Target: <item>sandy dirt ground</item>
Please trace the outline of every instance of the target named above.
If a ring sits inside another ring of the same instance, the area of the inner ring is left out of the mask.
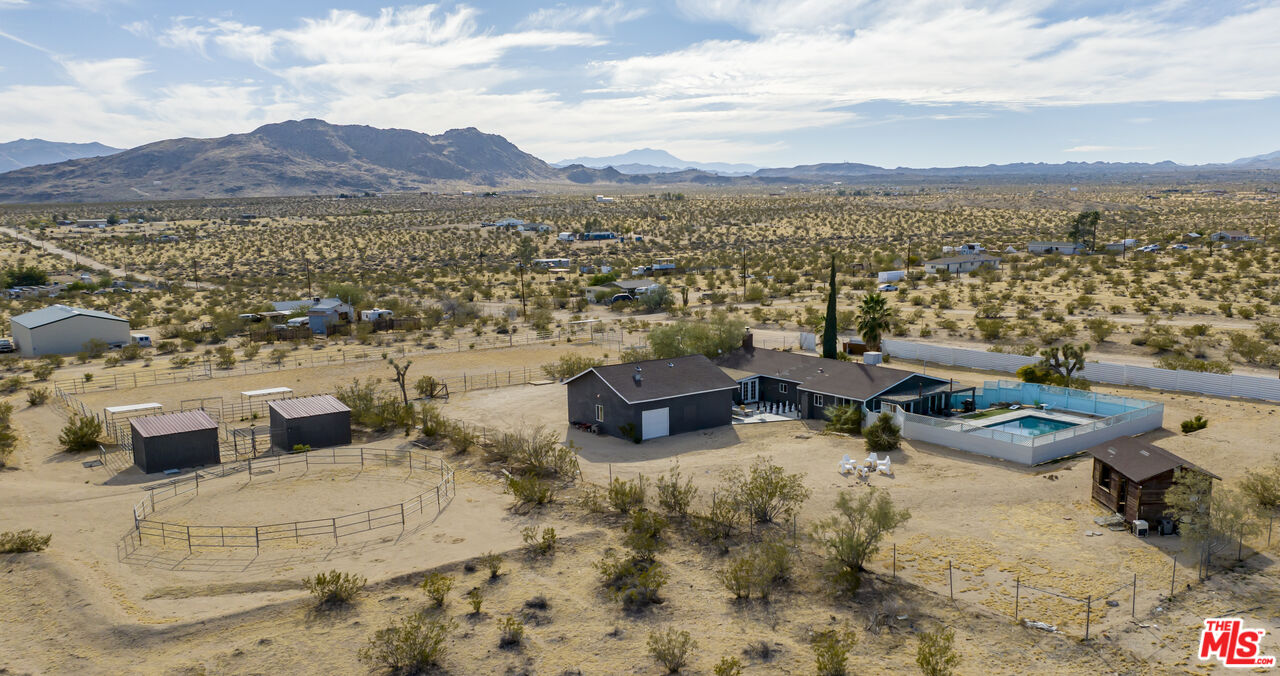
[[[1088,491],[1089,464],[1077,459],[1030,470],[908,441],[892,455],[895,475],[870,478],[913,514],[870,565],[875,574],[852,601],[823,593],[816,549],[803,538],[805,524],[828,514],[839,490],[866,491],[866,485],[835,472],[841,455],[864,456],[862,440],[823,434],[815,423],[794,422],[739,426],[635,444],[566,430],[564,387],[552,384],[457,393],[442,407],[446,416],[499,429],[545,427],[563,432],[578,448],[585,481],[602,485],[611,477],[656,476],[676,465],[696,482],[706,503],[724,471],[763,456],[804,477],[813,494],[799,516],[796,580],[769,603],[735,603],[715,577],[725,559],[675,526],[659,558],[671,573],[662,604],[638,614],[625,612],[602,591],[592,566],[618,539],[620,521],[578,507],[579,488],[564,494],[557,505],[527,514],[514,513],[497,477],[475,454],[441,456],[459,467],[457,498],[437,520],[399,536],[339,546],[265,552],[255,558],[197,556],[158,547],[144,556],[122,557],[117,548],[145,478],[80,466],[86,458],[53,451],[62,419],[56,409],[18,404],[14,419],[21,438],[17,467],[0,471],[0,509],[8,528],[33,528],[53,535],[53,545],[40,554],[0,555],[0,667],[15,673],[365,673],[355,653],[375,630],[428,605],[416,585],[425,570],[441,569],[457,579],[445,615],[459,623],[444,661],[446,673],[661,673],[644,650],[649,631],[674,626],[692,631],[701,644],[688,673],[707,673],[721,655],[739,655],[750,674],[811,673],[810,633],[848,623],[860,637],[850,660],[861,671],[912,672],[916,631],[943,623],[956,629],[963,673],[1163,673],[1200,670],[1187,645],[1203,617],[1234,609],[1251,625],[1280,631],[1275,549],[1251,557],[1245,570],[1222,573],[1166,602],[1177,539],[1140,539],[1096,527]],[[1188,436],[1154,432],[1161,445],[1231,480],[1272,453],[1280,428],[1275,405],[1100,387],[1166,403],[1166,429],[1199,412],[1211,420],[1210,428]],[[167,512],[185,519],[235,518],[398,500],[400,487],[319,474],[303,482],[279,479],[247,490],[231,485]],[[312,369],[85,396],[92,407],[146,400],[168,401],[284,384],[303,392],[326,391],[363,370]],[[1017,627],[1010,619],[1014,577],[1070,595],[1101,595],[1138,574],[1137,619],[1130,619],[1128,591],[1093,609],[1093,641],[1081,644],[1083,605],[1023,591],[1020,615],[1056,624],[1064,634]],[[564,348],[536,347],[416,358],[411,375],[531,366],[550,360]],[[366,575],[370,586],[354,609],[315,611],[299,581],[306,575],[335,568]],[[531,559],[520,551],[520,528],[553,525],[563,541],[553,559]],[[510,614],[524,618],[529,638],[522,649],[499,649],[497,621]],[[505,553],[504,573],[494,582],[465,564],[490,551]],[[483,613],[473,616],[461,595],[474,586],[485,590]],[[930,372],[977,384],[993,375],[929,367]],[[770,644],[771,658],[743,652],[757,640]],[[1195,579],[1195,571],[1179,566],[1177,588]],[[525,606],[539,594],[549,602],[546,610]],[[396,435],[374,445],[404,447]],[[949,601],[948,562],[956,601]]]

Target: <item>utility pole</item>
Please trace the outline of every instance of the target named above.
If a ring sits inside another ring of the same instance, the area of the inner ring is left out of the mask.
[[[307,296],[308,298],[312,297],[312,281],[311,272],[309,266],[309,259],[305,254],[303,259],[308,288]]]
[[[747,285],[747,271],[746,248],[745,246],[741,248],[742,256],[742,302],[746,302],[747,291],[746,293]]]
[[[199,290],[199,282],[198,263],[198,259],[193,259],[192,263],[193,267],[193,274],[194,282],[196,290]]]
[[[521,313],[523,317],[527,315],[526,298],[523,275],[524,265],[523,263],[518,263],[518,269],[520,284],[520,293],[522,309]]]
[[[911,238],[907,236],[906,245],[906,252],[905,267],[906,277],[909,278],[910,270],[911,244]]]

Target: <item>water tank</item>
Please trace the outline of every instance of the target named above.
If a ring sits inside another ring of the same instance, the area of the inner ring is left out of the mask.
[[[1135,520],[1132,525],[1133,527],[1133,533],[1138,537],[1147,537],[1149,533],[1149,526],[1147,520]]]
[[[863,352],[863,360],[864,364],[873,365],[881,364],[883,356],[881,352],[874,351]]]

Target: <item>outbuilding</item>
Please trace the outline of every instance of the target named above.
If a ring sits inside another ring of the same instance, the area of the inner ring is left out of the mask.
[[[172,413],[130,418],[134,463],[146,474],[171,470],[219,464],[221,460],[219,451],[218,424],[203,410],[191,410]]]
[[[1071,255],[1082,254],[1086,252],[1086,247],[1082,244],[1071,242],[1056,242],[1034,241],[1028,244],[1028,252],[1032,254],[1037,254],[1041,255],[1054,254]]]
[[[11,334],[22,356],[28,359],[50,354],[73,354],[84,350],[85,343],[97,339],[112,347],[119,347],[130,343],[129,320],[103,312],[57,304],[10,318]]]
[[[1176,470],[1186,469],[1203,473],[1214,479],[1219,477],[1164,449],[1131,437],[1122,437],[1088,449],[1088,453],[1094,458],[1091,486],[1092,499],[1105,508],[1122,516],[1126,524],[1141,519],[1153,526],[1166,512],[1165,492],[1173,485]]]
[[[651,360],[591,368],[567,380],[569,422],[599,425],[602,432],[621,438],[639,441],[731,424],[733,396],[738,384],[702,354],[663,360]]]
[[[992,269],[999,269],[1001,260],[999,257],[983,254],[964,254],[962,255],[940,258],[926,261],[924,265],[926,273],[936,274],[945,270],[952,274],[973,272],[985,266]]]
[[[268,402],[272,447],[288,451],[299,445],[315,448],[351,444],[351,409],[334,397],[328,394],[309,397],[276,400]]]

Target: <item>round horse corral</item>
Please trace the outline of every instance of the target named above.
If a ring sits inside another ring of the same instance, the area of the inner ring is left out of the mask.
[[[269,548],[296,550],[317,547],[328,549],[354,541],[401,535],[431,522],[444,511],[456,493],[454,470],[446,462],[417,449],[335,448],[221,464],[150,488],[133,509],[133,528],[120,540],[121,558],[127,560],[143,549],[181,550],[186,553],[247,551],[252,555]]]

